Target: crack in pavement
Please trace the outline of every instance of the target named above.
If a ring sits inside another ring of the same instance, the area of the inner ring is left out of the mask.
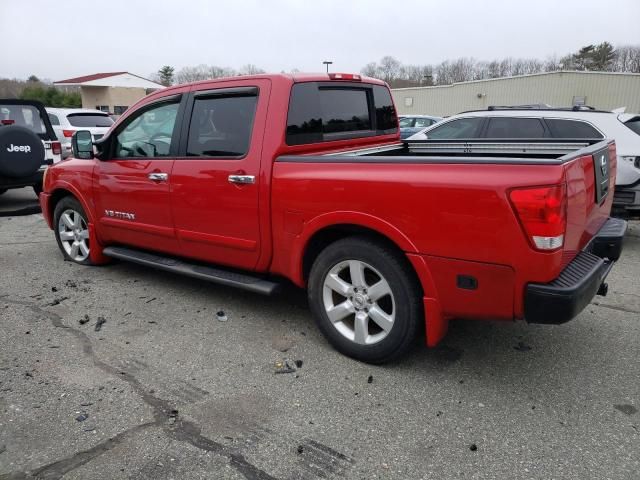
[[[90,337],[78,329],[65,325],[60,315],[42,308],[34,302],[22,300],[12,299],[7,295],[0,295],[0,299],[7,303],[26,307],[37,315],[47,317],[54,327],[61,328],[73,335],[80,341],[83,353],[92,359],[94,365],[105,373],[123,380],[140,396],[143,402],[152,407],[154,421],[135,426],[87,450],[78,452],[71,456],[27,472],[14,472],[0,476],[0,480],[15,480],[33,478],[52,480],[60,479],[67,473],[87,463],[93,459],[112,449],[137,431],[154,426],[161,427],[167,436],[178,441],[186,442],[199,449],[214,453],[228,458],[230,465],[248,480],[277,480],[274,477],[250,463],[241,453],[202,435],[201,429],[196,423],[180,419],[173,424],[169,423],[170,413],[174,410],[170,403],[149,393],[136,377],[127,372],[122,371],[100,360],[94,352]]]
[[[634,310],[629,308],[612,305],[603,303],[600,303],[594,302],[593,305],[604,308],[612,309],[613,310],[636,314],[640,315],[640,311]]]

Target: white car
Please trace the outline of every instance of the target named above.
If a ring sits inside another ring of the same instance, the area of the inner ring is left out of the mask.
[[[114,124],[113,120],[108,113],[97,110],[87,109],[51,108],[46,108],[50,120],[55,133],[62,145],[63,153],[63,158],[67,158],[71,153],[71,140],[74,133],[79,130],[89,130],[92,134],[95,140],[101,138],[109,129]]]
[[[488,110],[464,112],[450,117],[411,136],[407,140],[411,140],[513,139],[560,138],[573,139],[614,138],[616,143],[617,161],[616,188],[614,194],[614,209],[629,214],[640,215],[640,114],[631,114],[587,109],[542,107],[544,108],[490,107]]]

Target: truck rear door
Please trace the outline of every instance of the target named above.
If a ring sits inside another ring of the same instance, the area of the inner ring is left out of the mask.
[[[246,81],[205,84],[191,92],[185,116],[179,155],[174,164],[172,176],[172,210],[182,255],[219,264],[226,264],[245,269],[254,269],[260,254],[260,218],[259,189],[263,180],[260,176],[261,154],[270,88],[269,80],[257,79],[248,86]]]

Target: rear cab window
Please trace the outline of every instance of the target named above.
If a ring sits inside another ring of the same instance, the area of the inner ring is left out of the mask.
[[[287,122],[286,141],[287,145],[300,145],[397,133],[398,126],[394,106],[388,89],[381,85],[329,82],[308,82],[295,84],[292,89]]]
[[[88,113],[73,113],[67,115],[67,119],[72,126],[84,128],[103,127],[110,127],[114,123],[110,116],[108,115]]]

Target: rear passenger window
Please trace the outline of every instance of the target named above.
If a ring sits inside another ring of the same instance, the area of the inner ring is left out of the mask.
[[[428,139],[456,139],[477,138],[483,118],[477,117],[473,117],[471,118],[463,118],[450,121],[439,126],[429,131],[425,132]]]
[[[497,117],[490,119],[486,134],[486,138],[523,138],[527,139],[532,138],[543,138],[545,130],[542,123],[539,119],[529,118]]]
[[[60,124],[60,122],[57,116],[52,114],[48,114],[50,121],[53,126],[59,126]]]
[[[554,138],[581,139],[599,139],[604,137],[595,128],[586,122],[570,120],[552,119],[545,119],[545,120]]]
[[[293,85],[288,115],[286,139],[287,145],[296,145],[393,133],[397,130],[397,121],[391,97],[387,89],[381,86],[337,85],[325,85],[313,82]]]
[[[241,157],[248,153],[258,97],[254,94],[242,96],[216,96],[200,98],[196,97],[194,103],[189,130],[186,156],[195,157]]]

